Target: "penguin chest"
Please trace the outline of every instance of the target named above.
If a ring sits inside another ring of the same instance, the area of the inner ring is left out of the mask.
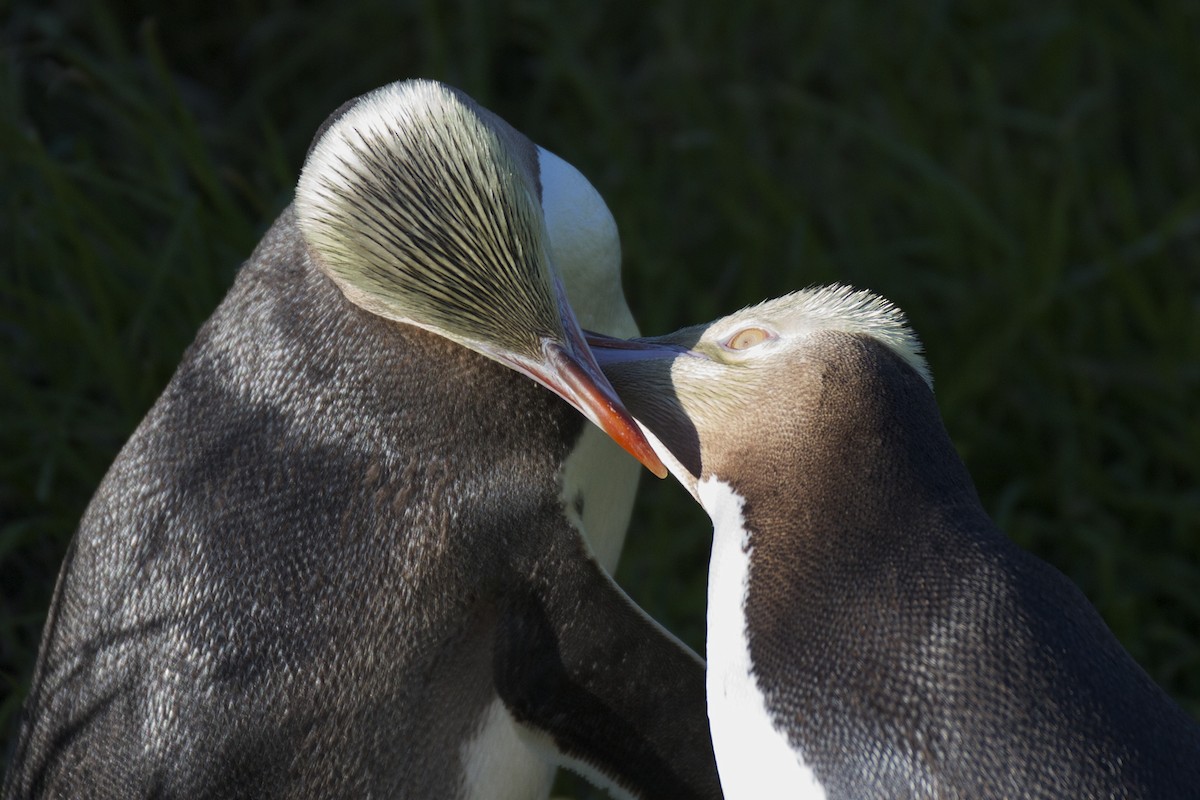
[[[750,653],[745,611],[753,553],[742,513],[743,501],[727,483],[708,477],[697,486],[700,501],[714,522],[714,538],[708,587],[706,692],[712,740],[722,787],[727,798],[825,798],[826,794],[812,771],[771,717],[764,695],[757,681]]]

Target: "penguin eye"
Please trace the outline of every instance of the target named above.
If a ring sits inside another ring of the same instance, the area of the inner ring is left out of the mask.
[[[748,327],[740,330],[736,332],[726,340],[725,347],[731,350],[739,351],[748,349],[772,337],[770,333],[762,328],[754,327]]]

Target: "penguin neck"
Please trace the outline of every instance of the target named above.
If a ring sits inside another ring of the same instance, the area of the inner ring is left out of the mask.
[[[943,426],[932,394],[922,378],[884,345],[865,337],[830,360],[820,379],[821,390],[808,393],[804,409],[790,408],[791,419],[772,418],[770,425],[760,425],[739,452],[712,459],[705,475],[726,484],[744,503],[747,546],[789,565],[789,569],[821,575],[843,563],[873,558],[888,560],[888,554],[913,547],[913,532],[939,527],[935,518],[945,513],[983,515],[974,487]],[[801,394],[781,385],[779,395],[791,399]],[[719,509],[705,507],[715,520]]]
[[[781,786],[789,787],[799,798],[824,800],[825,792],[800,750],[794,748],[768,708],[768,701],[755,675],[746,614],[752,552],[743,514],[744,500],[726,483],[711,476],[697,483],[696,494],[713,519],[714,535],[708,585],[706,693],[714,750],[723,787],[729,797],[766,797],[775,795]]]

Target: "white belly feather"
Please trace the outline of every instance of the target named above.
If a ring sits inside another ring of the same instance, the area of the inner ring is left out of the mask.
[[[811,769],[803,763],[803,754],[791,747],[786,735],[776,727],[767,709],[765,699],[755,679],[748,646],[745,613],[749,577],[750,555],[742,513],[743,501],[728,484],[711,477],[699,482],[697,495],[715,525],[708,589],[706,688],[710,726],[721,783],[727,800],[782,798],[825,798],[825,793]]]

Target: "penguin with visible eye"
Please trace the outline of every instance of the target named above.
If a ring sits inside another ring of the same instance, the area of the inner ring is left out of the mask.
[[[432,81],[392,83],[343,106],[319,132],[305,163],[293,206],[281,213],[185,356],[175,376],[117,458],[85,513],[60,574],[4,797],[290,797],[534,798],[547,796],[556,764],[567,764],[625,797],[720,797],[705,714],[702,661],[635,607],[610,578],[628,524],[638,468],[609,435],[658,473],[667,473],[591,358],[570,303],[588,327],[625,336],[636,332],[621,291],[616,227],[601,198],[580,173],[456,91]]]
[[[669,336],[628,342],[591,338],[599,362],[674,474],[710,514],[714,527],[707,610],[707,693],[711,731],[726,798],[1183,798],[1200,794],[1200,728],[1126,653],[1081,592],[1057,570],[1017,547],[990,521],[942,424],[918,341],[895,306],[870,293],[835,287],[799,292]]]

